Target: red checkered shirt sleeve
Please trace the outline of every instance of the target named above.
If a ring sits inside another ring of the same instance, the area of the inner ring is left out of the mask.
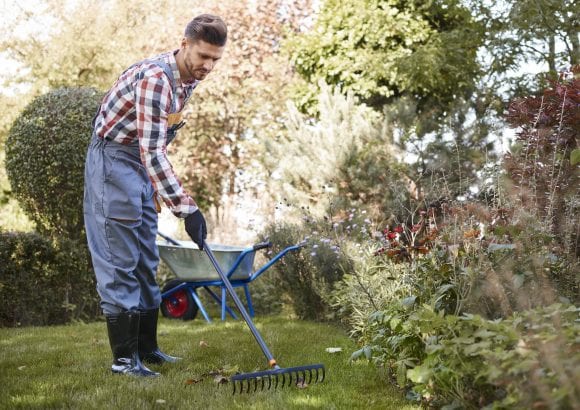
[[[151,67],[143,72],[143,78],[138,81],[135,86],[135,105],[137,121],[137,130],[139,138],[141,160],[145,167],[154,187],[171,211],[178,217],[185,217],[198,209],[196,203],[184,190],[180,181],[175,174],[167,157],[166,146],[168,117],[172,104],[172,89],[168,79],[164,74],[161,68]]]

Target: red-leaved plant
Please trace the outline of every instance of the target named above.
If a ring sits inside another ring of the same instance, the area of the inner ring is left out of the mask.
[[[580,186],[578,141],[580,132],[580,66],[575,66],[568,72],[562,73],[541,95],[520,98],[511,102],[506,119],[512,127],[517,128],[516,138],[518,143],[513,151],[507,154],[505,160],[505,168],[515,187],[514,192],[522,207],[536,212],[540,220],[566,252],[578,256],[580,251],[578,229],[580,201]]]

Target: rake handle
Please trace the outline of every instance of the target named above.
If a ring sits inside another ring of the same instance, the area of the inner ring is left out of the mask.
[[[270,366],[274,368],[278,368],[276,361],[266,345],[266,344],[253,322],[235,291],[228,278],[219,265],[209,246],[204,239],[203,244],[203,248],[224,284],[235,304],[251,331],[268,361]]]

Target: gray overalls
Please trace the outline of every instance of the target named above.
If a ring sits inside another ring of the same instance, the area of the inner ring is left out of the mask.
[[[102,139],[94,131],[88,150],[85,166],[84,219],[89,248],[97,281],[97,290],[101,300],[101,307],[104,314],[116,314],[126,311],[157,309],[161,301],[160,289],[155,279],[159,258],[156,242],[158,217],[154,197],[154,188],[141,161],[138,140],[126,145]],[[164,61],[156,60],[155,64],[159,65],[170,79],[173,90],[172,113],[176,112],[177,100],[175,80],[171,69]],[[167,135],[167,145],[175,138],[176,132],[184,122],[169,127]]]

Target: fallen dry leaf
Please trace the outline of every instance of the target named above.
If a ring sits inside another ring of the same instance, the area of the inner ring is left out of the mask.
[[[199,347],[204,348],[209,346],[209,344],[205,341],[201,340],[199,343]]]
[[[190,378],[192,379],[187,379],[185,382],[186,385],[189,385],[196,384],[202,381],[202,379],[200,378]]]
[[[342,348],[338,347],[330,347],[325,349],[325,351],[329,353],[337,353],[342,351]]]
[[[166,402],[166,400],[162,399],[157,399],[156,402],[158,404],[165,404]]]
[[[222,375],[218,375],[214,377],[214,382],[218,384],[224,384],[229,382],[229,380],[225,377]]]

